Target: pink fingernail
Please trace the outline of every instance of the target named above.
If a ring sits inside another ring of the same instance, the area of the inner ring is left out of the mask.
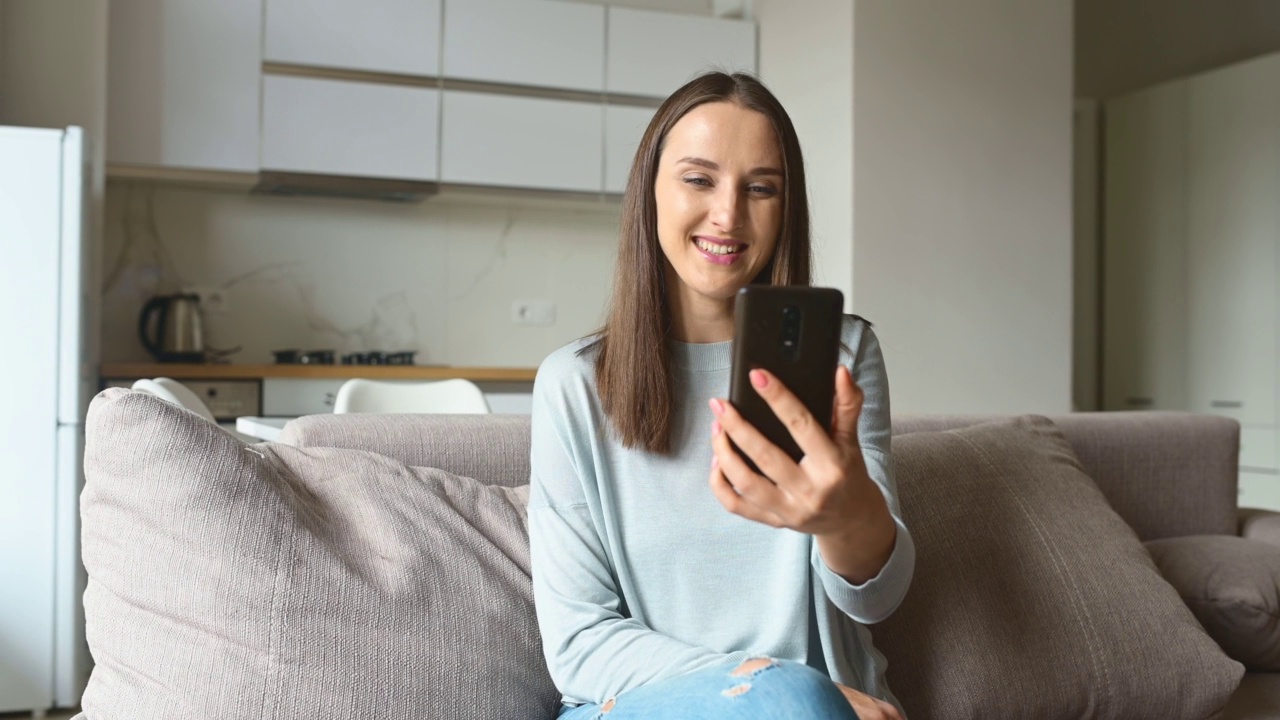
[[[752,370],[749,374],[752,383],[757,389],[762,389],[768,386],[768,378],[766,374],[759,370]]]
[[[718,416],[722,414],[724,410],[723,404],[720,400],[716,398],[712,398],[709,402],[710,407],[714,414]]]
[[[717,457],[713,455],[713,457],[711,461],[711,467],[714,471],[718,466],[718,457]]]
[[[712,427],[712,431],[713,435],[719,435],[721,431],[721,427],[718,421],[713,421]]]

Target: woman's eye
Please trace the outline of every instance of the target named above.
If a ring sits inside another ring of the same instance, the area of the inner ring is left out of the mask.
[[[777,190],[771,186],[759,185],[752,185],[749,189],[752,193],[764,196],[772,196],[776,194]]]
[[[706,178],[694,176],[684,178],[685,183],[700,186],[710,186],[710,182]]]

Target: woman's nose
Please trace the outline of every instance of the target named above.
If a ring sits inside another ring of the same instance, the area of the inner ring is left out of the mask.
[[[714,196],[711,214],[711,221],[720,229],[727,232],[735,231],[741,227],[743,223],[742,216],[742,198],[736,189],[725,184]]]

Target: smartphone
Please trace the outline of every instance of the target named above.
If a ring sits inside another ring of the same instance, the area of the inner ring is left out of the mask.
[[[786,427],[751,384],[748,372],[757,368],[768,370],[800,400],[823,428],[830,433],[842,328],[843,296],[838,289],[799,286],[746,286],[735,297],[735,331],[732,349],[732,364],[729,399],[740,414],[774,444],[798,462],[804,455]],[[740,454],[755,471],[760,471],[740,449]]]

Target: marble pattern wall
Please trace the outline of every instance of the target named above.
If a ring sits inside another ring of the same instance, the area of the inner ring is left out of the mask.
[[[536,366],[548,352],[595,329],[603,319],[616,252],[617,205],[436,197],[416,204],[262,196],[114,182],[108,187],[103,262],[103,361],[147,360],[137,334],[137,314],[148,296],[189,290],[218,291],[224,304],[205,310],[206,343],[213,348],[242,348],[230,358],[241,363],[271,363],[274,349],[332,349],[339,353],[368,350],[417,350],[417,363],[480,366]],[[514,325],[510,308],[516,300],[546,300],[555,303],[556,323],[549,326]]]

